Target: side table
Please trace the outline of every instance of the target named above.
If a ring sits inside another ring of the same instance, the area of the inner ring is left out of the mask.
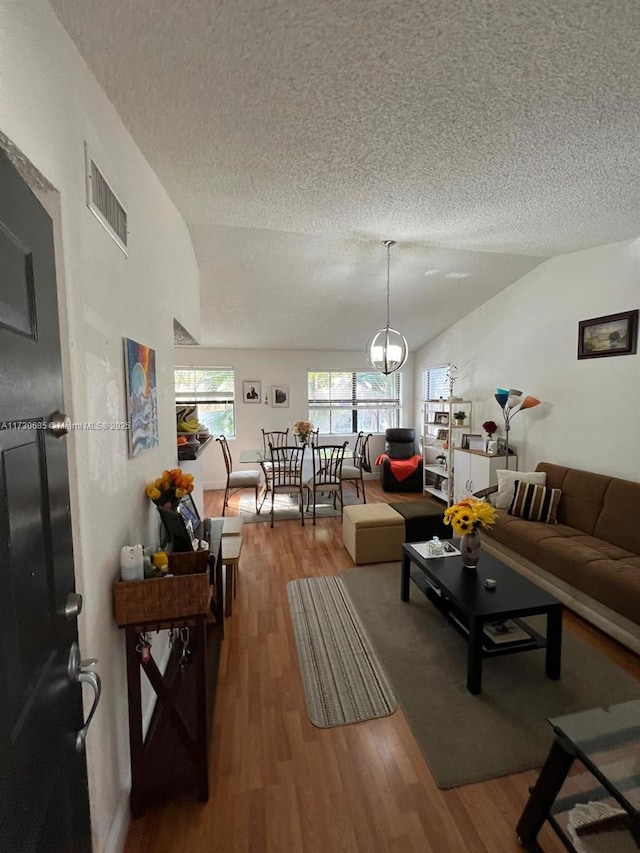
[[[207,801],[209,796],[208,763],[208,741],[224,622],[221,548],[222,522],[212,524],[209,546],[208,571],[175,577],[131,582],[136,586],[115,584],[116,620],[125,630],[131,775],[130,809],[133,817],[142,816],[147,805],[159,795],[195,787],[199,801]],[[147,639],[148,633],[173,628],[179,641],[174,644],[165,672],[160,672]],[[158,698],[145,738],[143,732],[141,686],[141,670],[145,674]],[[136,606],[126,607],[127,594],[135,598]]]
[[[547,819],[569,851],[576,851],[575,838],[580,836],[586,840],[580,849],[588,849],[587,836],[609,834],[609,849],[624,850],[640,848],[640,699],[613,706],[607,710],[596,709],[549,719],[555,734],[555,740],[516,828],[517,840],[528,851],[541,851],[536,838]],[[572,811],[577,805],[583,812],[578,823],[572,817]]]

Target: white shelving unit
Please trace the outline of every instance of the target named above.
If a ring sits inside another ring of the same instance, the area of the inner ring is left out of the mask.
[[[425,480],[424,491],[441,500],[448,501],[448,489],[449,471],[440,465],[424,464]],[[428,475],[434,478],[432,483]]]
[[[444,400],[424,400],[423,409],[423,418],[422,437],[425,479],[424,490],[428,493],[450,505],[453,501],[453,449],[460,444],[462,433],[471,432],[472,412],[472,405],[470,401],[452,399]],[[427,459],[426,446],[436,447],[446,458],[446,466],[440,466]],[[464,413],[464,418],[457,419],[453,416],[458,413]]]

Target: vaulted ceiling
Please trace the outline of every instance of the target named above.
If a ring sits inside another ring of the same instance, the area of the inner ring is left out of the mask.
[[[414,350],[552,255],[637,236],[640,230],[640,3],[633,0],[204,0],[50,0],[59,17],[189,226],[201,270],[203,328],[200,342],[206,346],[360,350],[385,320],[386,253],[381,240],[396,239],[391,255],[391,320]]]

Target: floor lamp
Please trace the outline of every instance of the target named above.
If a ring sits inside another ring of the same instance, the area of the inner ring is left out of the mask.
[[[522,397],[522,391],[515,389],[511,389],[507,390],[499,388],[496,391],[495,397],[502,409],[505,424],[506,446],[506,468],[509,469],[509,441],[510,421],[518,412],[539,405],[541,401],[534,397],[530,396]]]

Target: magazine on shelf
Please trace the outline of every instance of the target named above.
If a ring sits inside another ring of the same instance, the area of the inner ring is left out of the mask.
[[[484,624],[484,633],[493,643],[497,644],[530,641],[531,637],[526,631],[521,628],[512,620],[507,620],[503,622],[492,622]]]
[[[428,551],[429,542],[418,542],[416,543],[410,543],[415,550],[422,556],[425,558],[435,558],[455,556],[462,553],[450,543],[443,544],[445,548],[444,553],[443,553],[437,557]]]

